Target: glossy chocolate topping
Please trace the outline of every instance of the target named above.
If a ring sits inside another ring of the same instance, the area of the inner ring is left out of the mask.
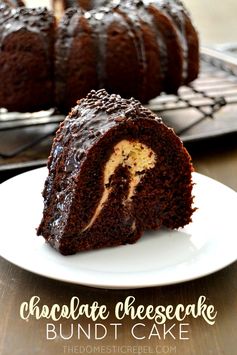
[[[51,156],[50,164],[54,165],[63,148],[69,140],[71,140],[73,149],[70,152],[65,166],[68,172],[73,171],[75,167],[79,168],[85,157],[87,150],[99,140],[108,130],[117,125],[121,125],[128,120],[147,119],[154,119],[161,123],[162,121],[148,109],[144,107],[136,99],[124,99],[120,96],[114,94],[110,95],[103,89],[96,91],[92,90],[85,99],[80,100],[67,117],[60,128],[61,133],[58,139],[54,142],[53,153]]]
[[[36,33],[43,37],[47,39],[46,43],[50,42],[49,41],[48,34],[49,29],[54,25],[54,17],[52,13],[47,10],[47,8],[27,8],[21,7],[23,8],[11,9],[7,8],[2,14],[1,12],[0,23],[1,26],[0,31],[0,46],[6,37],[12,33],[24,30],[34,33]]]
[[[64,208],[69,204],[65,202],[65,196],[67,196],[67,202],[71,199],[70,195],[68,190],[70,186],[69,181],[73,181],[76,177],[84,162],[90,149],[95,146],[100,139],[112,128],[137,120],[143,119],[148,120],[155,120],[163,125],[162,120],[149,110],[141,105],[140,102],[134,99],[124,99],[119,95],[109,95],[103,88],[97,91],[93,90],[84,98],[78,101],[78,105],[74,107],[69,115],[65,119],[60,126],[53,143],[51,154],[48,162],[48,166],[50,173],[47,179],[43,193],[45,206],[49,204],[53,188],[53,183],[55,172],[60,160],[63,159],[64,163],[64,174],[68,176],[63,190],[58,196],[58,204]]]
[[[188,73],[188,51],[187,36],[185,26],[186,21],[190,16],[188,12],[180,0],[144,0],[144,2],[154,6],[163,11],[168,16],[172,19],[177,32],[182,49],[183,53],[183,71],[182,75],[184,82],[187,77]]]
[[[97,84],[90,88],[107,88],[108,53],[107,55],[109,41],[108,34],[112,26],[119,28],[125,28],[126,34],[129,39],[129,43],[133,43],[135,60],[139,68],[136,75],[137,79],[137,89],[139,100],[146,102],[147,91],[150,84],[149,82],[150,60],[154,52],[159,63],[161,84],[156,94],[173,84],[164,84],[166,79],[168,70],[170,70],[170,57],[171,53],[170,44],[168,49],[167,44],[171,37],[176,44],[175,50],[180,53],[180,58],[177,70],[180,74],[179,82],[185,82],[188,76],[188,48],[186,28],[186,23],[188,14],[180,0],[128,0],[124,1],[116,0],[91,3],[91,11],[85,11],[80,8],[68,9],[59,25],[58,36],[58,40],[56,46],[57,57],[56,64],[58,81],[57,90],[58,100],[62,102],[65,95],[64,90],[64,84],[67,80],[67,71],[65,58],[74,56],[71,52],[72,42],[77,37],[79,42],[81,35],[89,33],[94,42],[93,49],[95,51],[96,75]],[[77,6],[81,1],[75,1],[73,6]],[[153,46],[151,55],[149,51],[149,46]],[[135,92],[130,95],[137,96]],[[159,22],[159,16],[163,17]],[[98,6],[102,4],[107,6]],[[176,90],[178,86],[176,83]],[[149,37],[148,43],[147,36]]]
[[[97,91],[92,90],[85,99],[81,99],[78,104],[66,118],[56,134],[48,164],[49,172],[43,193],[45,207],[41,223],[37,231],[37,235],[42,235],[51,245],[65,255],[75,253],[77,251],[135,242],[140,237],[143,230],[159,229],[162,225],[173,228],[177,228],[190,222],[190,217],[193,211],[191,191],[192,187],[190,158],[178,137],[149,110],[133,99],[124,99],[117,95],[110,95],[102,89]],[[183,207],[186,200],[189,209]],[[167,220],[167,213],[171,213],[171,218]]]

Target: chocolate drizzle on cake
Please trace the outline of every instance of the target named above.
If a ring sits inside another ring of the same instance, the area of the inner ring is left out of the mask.
[[[70,6],[56,25],[54,15],[46,9],[42,8],[32,9],[24,7],[21,0],[0,0],[0,75],[2,82],[0,93],[0,107],[4,107],[10,111],[35,111],[56,107],[60,112],[68,113],[78,99],[85,97],[90,90],[104,88],[110,93],[115,93],[127,98],[132,96],[144,103],[163,92],[176,94],[178,89],[183,83],[187,84],[197,77],[199,68],[198,37],[188,13],[179,0],[126,0],[122,1],[96,0],[92,1],[78,0],[64,0],[65,9]]]
[[[54,24],[54,19],[52,14],[50,14],[46,8],[34,8],[30,9],[22,7],[17,9],[11,10],[8,17],[12,20],[4,24],[2,29],[0,33],[1,43],[4,41],[5,37],[12,33],[19,31],[23,29],[27,31],[37,32],[41,36],[47,36],[48,28]]]
[[[144,107],[136,99],[124,99],[119,95],[114,94],[110,95],[103,89],[97,91],[93,90],[87,95],[85,99],[81,99],[78,103],[78,105],[74,107],[68,117],[65,119],[63,127],[63,133],[67,140],[67,136],[71,136],[76,143],[73,152],[69,153],[68,161],[66,161],[66,167],[67,171],[74,171],[74,168],[79,166],[86,156],[84,153],[104,135],[106,131],[115,126],[120,124],[124,124],[127,120],[135,120],[139,118],[153,119],[161,122],[161,119],[157,118],[151,111]],[[79,115],[80,120],[77,119]],[[63,143],[65,145],[67,141]]]
[[[38,235],[42,235],[51,245],[63,254],[71,254],[79,251],[135,242],[145,230],[158,229],[163,225],[169,228],[178,228],[190,222],[193,211],[192,204],[192,187],[191,174],[192,168],[189,155],[174,132],[163,124],[162,120],[134,99],[124,99],[117,95],[109,95],[104,89],[97,91],[91,91],[85,98],[80,100],[60,126],[53,143],[51,154],[48,163],[49,174],[43,191],[44,203],[44,209],[42,221],[38,229]]]
[[[80,7],[73,17],[75,28],[72,36],[69,29],[66,25],[66,17],[71,17],[70,13],[66,14],[59,27],[59,33],[56,48],[56,71],[57,75],[56,82],[56,102],[61,111],[66,111],[75,104],[77,98],[83,97],[92,89],[106,88],[109,93],[118,93],[124,97],[135,97],[145,104],[162,92],[176,93],[182,83],[188,83],[197,76],[199,63],[197,34],[192,24],[188,13],[183,6],[180,1],[160,0],[128,0],[124,1],[101,1],[89,4],[90,11],[83,12]],[[84,6],[82,2],[75,0],[74,6]],[[98,7],[98,3],[105,6]],[[67,70],[62,69],[67,65]],[[61,33],[66,33],[62,37]]]
[[[25,7],[13,8],[8,7],[0,13],[0,76],[1,80],[0,101],[0,107],[6,107],[9,111],[28,112],[32,112],[50,108],[54,106],[54,40],[55,20],[53,14],[45,8],[32,8],[30,9]]]

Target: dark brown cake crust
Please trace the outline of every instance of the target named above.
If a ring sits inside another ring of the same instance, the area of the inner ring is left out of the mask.
[[[82,0],[66,0],[65,7],[74,6],[68,9],[60,22],[55,36],[55,20],[53,15],[45,9],[26,9],[22,0],[0,0],[0,107],[4,107],[11,111],[29,112],[47,109],[57,106],[59,111],[67,113],[76,102],[77,98],[85,97],[90,90],[104,88],[110,93],[117,93],[127,98],[132,96],[144,103],[157,96],[162,92],[176,94],[180,85],[189,83],[197,77],[199,68],[199,47],[197,33],[192,24],[189,14],[179,0],[129,0],[119,1],[97,0],[86,1]]]
[[[151,0],[151,3],[164,12],[168,16],[171,18],[174,24],[180,40],[182,48],[184,61],[183,62],[183,78],[182,83],[186,84],[192,81],[197,78],[199,70],[199,40],[196,29],[194,27],[191,20],[191,17],[188,11],[180,0]]]
[[[173,228],[181,227],[190,222],[193,211],[192,204],[192,186],[191,175],[192,167],[189,156],[178,137],[163,122],[147,109],[141,106],[139,102],[133,99],[126,100],[117,95],[109,95],[103,90],[89,92],[86,98],[81,100],[61,125],[55,137],[48,163],[49,174],[45,184],[43,195],[44,199],[44,206],[43,218],[36,234],[41,235],[55,248],[65,255],[85,250],[129,243],[134,243],[142,234],[144,230],[158,229],[162,226]],[[123,157],[123,163],[114,166],[107,182],[106,175],[118,146],[123,143],[126,150],[125,143],[129,145],[138,144],[141,155],[146,149],[149,153],[145,160],[144,154],[134,163],[135,171],[131,170],[130,153]],[[145,165],[139,170],[139,166],[146,163],[146,159],[150,165],[149,158],[153,163],[149,167]]]
[[[119,2],[104,2],[107,7],[99,7],[84,13],[81,7],[67,10],[59,25],[56,46],[56,100],[57,106],[63,112],[67,112],[75,104],[77,99],[83,97],[92,89],[104,88],[110,93],[117,93],[124,97],[134,97],[144,103],[164,92],[175,94],[182,83],[188,83],[197,77],[199,66],[199,47],[197,33],[193,26],[188,13],[179,0],[156,0],[144,3],[140,0],[127,0]],[[73,6],[78,7],[78,1],[70,1]]]
[[[54,103],[54,71],[53,67],[54,51],[54,35],[55,25],[54,16],[45,8],[29,9],[22,7],[22,8],[3,11],[0,15],[0,46],[1,50],[0,57],[0,107],[6,108],[10,111],[20,111],[18,112],[36,111],[53,107]]]

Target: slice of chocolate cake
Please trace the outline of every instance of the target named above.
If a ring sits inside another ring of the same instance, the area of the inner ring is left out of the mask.
[[[44,201],[43,217],[37,233],[45,238],[52,246],[63,254],[72,254],[79,251],[129,243],[134,243],[142,234],[146,230],[158,229],[163,226],[174,228],[182,227],[190,222],[193,211],[192,204],[192,185],[191,176],[192,168],[190,157],[179,138],[160,119],[134,99],[123,99],[118,95],[109,95],[103,89],[96,92],[92,90],[86,98],[79,101],[77,105],[66,118],[56,133],[48,163],[49,174],[46,181],[43,193]]]

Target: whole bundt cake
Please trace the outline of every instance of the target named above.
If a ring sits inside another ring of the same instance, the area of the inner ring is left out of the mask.
[[[171,93],[176,93],[180,85],[189,83],[197,77],[199,68],[198,39],[197,33],[193,26],[188,13],[179,0],[116,0],[112,1],[104,0],[85,1],[81,0],[64,0],[64,8],[68,8],[60,21],[55,36],[55,20],[53,14],[45,9],[27,9],[21,0],[0,0],[0,107],[4,107],[11,111],[35,111],[50,108],[56,106],[61,112],[68,112],[78,99],[85,96],[90,90],[104,88],[110,93],[117,93],[127,98],[132,96],[145,103],[162,92]]]
[[[43,193],[44,201],[43,217],[37,233],[45,238],[52,246],[63,254],[72,254],[79,251],[136,242],[145,230],[158,229],[162,226],[173,228],[182,227],[190,222],[193,211],[192,204],[192,186],[191,175],[192,167],[189,156],[181,141],[174,132],[149,110],[145,108],[135,99],[123,99],[118,95],[110,95],[103,89],[96,92],[92,91],[73,108],[56,133],[48,163],[49,172]]]
[[[197,77],[199,66],[198,41],[197,33],[193,26],[188,13],[179,0],[169,0],[139,1],[133,0],[111,2],[105,7],[99,7],[86,12],[77,6],[80,1],[69,0],[71,4],[78,7],[68,9],[59,24],[56,43],[56,102],[61,111],[67,111],[74,105],[77,99],[83,97],[92,89],[106,88],[108,92],[114,92],[126,97],[132,96],[145,103],[158,95],[163,91],[167,93],[176,93],[180,85],[189,82]]]
[[[22,7],[13,9],[7,6],[4,10],[0,11],[0,107],[6,108],[10,111],[17,111],[21,112],[36,111],[53,107],[54,103],[54,69],[53,65],[54,59],[54,37],[55,25],[54,16],[45,8],[29,9]]]

